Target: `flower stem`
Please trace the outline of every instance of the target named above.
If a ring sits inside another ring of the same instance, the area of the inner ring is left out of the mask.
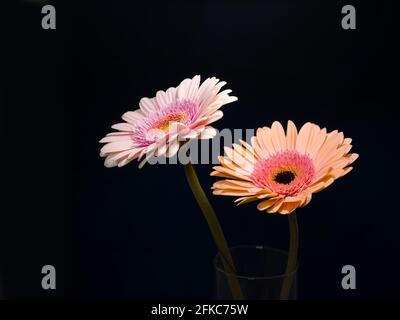
[[[295,278],[294,272],[297,266],[298,246],[298,225],[297,221],[296,212],[294,212],[288,215],[289,228],[290,232],[290,242],[288,258],[287,267],[286,266],[285,276],[282,287],[281,291],[280,300],[289,300],[290,291],[293,285],[294,276]]]
[[[200,184],[193,165],[189,162],[184,167],[187,180],[208,224],[214,240],[222,259],[224,270],[228,273],[227,278],[231,289],[232,295],[235,300],[242,300],[243,296],[238,279],[234,276],[236,272],[232,258],[225,238],[221,227],[213,209],[205,193]]]

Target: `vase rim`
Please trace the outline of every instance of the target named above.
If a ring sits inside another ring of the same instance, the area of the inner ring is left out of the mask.
[[[299,267],[298,260],[295,268],[293,271],[276,275],[268,276],[248,276],[230,273],[231,272],[227,272],[222,268],[217,265],[217,259],[221,258],[219,251],[213,260],[213,264],[216,270],[226,275],[227,276],[236,278],[241,279],[245,279],[249,281],[258,280],[265,280],[282,278],[286,277],[291,276],[297,272]],[[272,247],[263,245],[238,245],[236,246],[229,247],[229,251],[232,251],[232,249],[243,249],[245,248],[259,250],[266,250],[266,249],[282,253],[288,257],[288,252],[284,250],[277,248]]]

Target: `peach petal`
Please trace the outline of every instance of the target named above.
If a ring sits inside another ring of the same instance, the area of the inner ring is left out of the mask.
[[[309,138],[311,133],[312,128],[312,124],[308,122],[307,123],[303,125],[299,132],[296,142],[296,149],[299,153],[304,154],[305,154],[308,141]]]
[[[215,189],[214,191],[213,189],[213,194],[216,195],[234,196],[241,196],[239,197],[246,196],[250,196],[254,195],[254,193],[237,190],[223,190]]]
[[[264,189],[255,187],[253,183],[248,181],[235,180],[231,179],[227,179],[225,180],[221,180],[214,183],[214,185],[219,184],[224,185],[230,187],[236,187],[245,190],[252,189],[257,190],[256,193]]]
[[[233,179],[238,178],[240,178],[235,175],[232,175],[225,172],[221,172],[216,170],[210,173],[210,176],[212,176],[226,178]]]
[[[238,198],[234,201],[237,205],[238,206],[244,204],[253,202],[258,200],[258,197],[256,196],[245,196],[247,197],[242,197]]]
[[[280,198],[282,199],[277,200],[272,206],[267,209],[267,212],[270,213],[274,213],[278,212],[284,202],[284,198]]]
[[[312,147],[315,140],[318,136],[321,130],[318,125],[312,124],[311,123],[310,129],[310,133],[308,139],[306,143],[305,150],[305,154],[308,154],[309,156],[309,151]]]
[[[326,154],[327,154],[333,151],[337,150],[339,141],[339,136],[338,138],[337,132],[333,131],[333,132],[328,133],[326,139],[321,147],[318,152],[314,154],[312,158],[315,162],[318,168],[322,158],[326,156]]]
[[[273,144],[272,143],[271,135],[271,131],[269,128],[265,128],[265,127],[257,130],[257,138],[259,143],[261,147],[262,148],[266,150],[269,156],[275,155],[276,151]]]
[[[219,156],[218,158],[221,164],[222,165],[236,172],[241,175],[248,176],[250,175],[250,172],[245,170],[241,167],[237,165],[228,158],[226,157]]]
[[[262,147],[259,142],[257,137],[255,136],[254,135],[251,139],[251,142],[254,149],[256,155],[261,159],[265,159],[269,157],[269,152]]]
[[[352,163],[359,158],[359,154],[355,153],[353,153],[349,155],[350,161],[349,163],[351,164]]]
[[[281,206],[279,210],[279,213],[282,214],[289,214],[291,213],[299,207],[301,202],[299,201],[292,202],[288,202],[284,201],[284,202]]]
[[[235,151],[242,156],[253,166],[255,162],[254,154],[247,149],[241,145],[235,144],[232,145],[232,146]]]
[[[348,144],[350,145],[352,141],[352,139],[350,138],[345,138],[343,142],[343,145]]]
[[[312,193],[308,193],[304,198],[304,199],[300,206],[303,207],[307,205],[311,201],[312,197]]]
[[[244,170],[250,173],[252,172],[253,168],[253,164],[248,160],[244,157],[238,152],[233,149],[228,147],[224,147],[224,150],[228,157],[236,166],[240,167]]]
[[[319,151],[321,147],[324,143],[327,137],[326,131],[325,127],[324,129],[318,131],[308,146],[306,152],[310,157],[311,158],[313,158],[315,154]]]
[[[297,129],[293,122],[290,119],[287,124],[287,129],[286,142],[288,150],[294,150],[296,146],[297,134]]]
[[[260,159],[256,153],[254,149],[250,144],[243,140],[239,139],[239,141],[242,145],[247,151],[247,153],[251,155],[252,159],[257,160],[259,160]]]
[[[333,178],[338,178],[342,177],[347,174],[351,171],[352,171],[353,167],[348,167],[344,169],[339,169],[333,170],[331,174]]]
[[[262,201],[257,205],[257,209],[261,211],[262,211],[266,210],[272,206],[278,201],[279,201],[279,198],[275,197],[267,200]]]
[[[350,145],[344,145],[337,149],[333,149],[328,152],[327,152],[319,158],[318,159],[317,163],[318,167],[322,167],[329,163],[333,162],[347,154],[351,149],[353,147]]]
[[[226,177],[231,178],[237,178],[248,181],[251,181],[250,177],[238,173],[238,172],[228,168],[220,166],[216,166],[212,168],[217,172],[213,172],[212,171],[211,175],[216,175],[216,173],[224,174]]]
[[[272,123],[271,132],[271,142],[276,152],[281,152],[286,150],[287,148],[286,143],[286,139],[284,130],[281,124],[277,121],[276,121]]]

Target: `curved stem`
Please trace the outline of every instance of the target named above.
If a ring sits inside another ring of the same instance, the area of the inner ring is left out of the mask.
[[[235,275],[236,271],[234,265],[228,246],[221,227],[213,209],[205,193],[200,184],[193,165],[189,162],[184,168],[187,180],[196,199],[206,219],[215,243],[221,256],[225,271],[230,274],[227,278],[231,289],[232,295],[235,300],[241,300],[243,297],[238,279],[230,275]]]
[[[289,298],[290,291],[292,287],[294,278],[294,272],[297,266],[298,254],[298,225],[297,221],[296,212],[294,212],[288,215],[289,228],[290,232],[290,244],[289,248],[288,261],[285,273],[285,277],[284,279],[280,297],[280,300],[288,300]],[[290,276],[287,275],[290,274]]]

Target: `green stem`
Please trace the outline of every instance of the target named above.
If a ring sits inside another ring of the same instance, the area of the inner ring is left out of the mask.
[[[193,165],[189,162],[184,168],[187,180],[196,199],[206,219],[216,245],[221,256],[224,268],[227,274],[227,278],[231,289],[232,295],[235,300],[242,300],[243,296],[238,279],[234,276],[236,272],[232,258],[225,238],[221,227],[213,209],[205,193],[200,184]]]
[[[288,215],[289,228],[290,232],[290,244],[289,249],[288,260],[284,279],[280,297],[280,300],[288,300],[289,298],[290,291],[292,287],[294,278],[294,272],[297,266],[298,248],[298,225],[297,221],[296,212],[294,212]]]

